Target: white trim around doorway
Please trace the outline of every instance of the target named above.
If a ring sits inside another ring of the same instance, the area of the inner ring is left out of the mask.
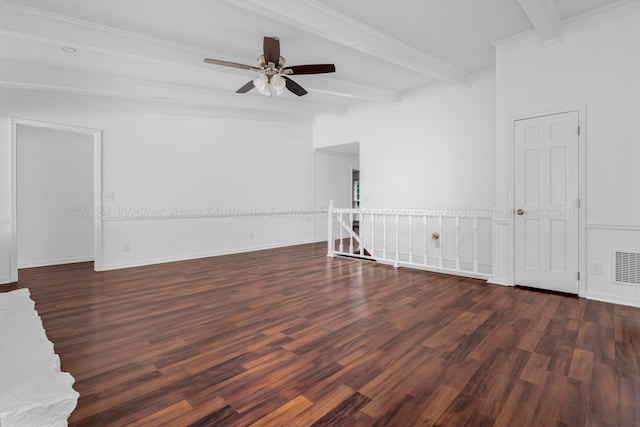
[[[507,167],[508,191],[508,202],[511,212],[515,212],[515,162],[514,158],[515,152],[514,146],[515,142],[515,122],[521,120],[564,113],[573,111],[577,111],[580,130],[578,141],[579,145],[579,197],[580,201],[579,218],[578,256],[580,276],[578,283],[578,296],[585,298],[587,294],[587,264],[586,223],[588,204],[586,197],[586,155],[587,147],[586,119],[587,109],[585,104],[581,106],[567,107],[546,110],[514,116],[510,120],[510,136],[511,142],[508,146],[507,158],[509,163]],[[511,221],[509,229],[511,237],[508,241],[511,256],[510,265],[509,285],[513,286],[515,282],[515,259],[513,255],[515,250],[515,221]]]
[[[11,118],[11,210],[10,227],[11,241],[10,264],[10,282],[18,282],[17,247],[17,130],[18,125],[28,126],[90,135],[93,139],[93,165],[94,209],[94,271],[102,271],[102,222],[100,213],[102,212],[102,134],[101,130],[21,118]]]

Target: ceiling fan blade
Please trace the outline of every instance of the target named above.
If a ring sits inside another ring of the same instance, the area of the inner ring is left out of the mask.
[[[291,70],[291,74],[295,75],[306,74],[310,74],[331,73],[336,71],[335,64],[311,64],[309,65],[304,65],[285,67],[283,71]]]
[[[249,91],[255,87],[253,80],[250,80],[250,81],[237,90],[236,93],[245,93]]]
[[[252,66],[237,63],[226,61],[218,60],[207,58],[205,58],[204,61],[205,63],[224,66],[243,69],[253,71],[259,71],[258,69]]]
[[[264,37],[263,47],[264,57],[267,63],[271,62],[277,66],[278,66],[280,59],[280,46],[279,39],[274,37]]]
[[[294,81],[289,78],[285,76],[281,76],[285,79],[286,88],[290,91],[298,96],[302,96],[308,93],[305,89]]]

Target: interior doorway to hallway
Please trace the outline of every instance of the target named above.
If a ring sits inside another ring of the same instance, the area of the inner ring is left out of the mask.
[[[353,142],[315,149],[314,158],[314,195],[315,239],[320,240],[327,237],[327,219],[326,214],[328,207],[329,200],[333,200],[335,208],[354,208],[354,174],[357,170],[358,181],[360,177],[360,142]]]
[[[31,120],[13,119],[12,124],[12,159],[11,272],[11,281],[18,281],[18,268],[31,267],[89,261],[94,261],[94,270],[101,271],[101,147],[101,132],[97,130]]]

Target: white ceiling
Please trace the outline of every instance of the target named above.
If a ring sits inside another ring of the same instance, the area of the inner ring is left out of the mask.
[[[539,33],[541,43],[562,41],[562,22],[586,12],[628,1],[616,0],[331,0],[95,0],[0,0],[0,95],[9,102],[25,90],[41,92],[43,100],[92,97],[92,104],[121,109],[123,98],[145,110],[145,105],[162,105],[198,111],[202,114],[224,111],[276,119],[281,116],[307,118],[316,114],[343,114],[349,106],[366,101],[396,102],[407,92],[435,83],[466,84],[470,73],[495,65],[492,42],[533,29]],[[314,76],[298,76],[293,78],[310,92],[301,99],[289,93],[277,98],[268,98],[253,91],[243,96],[234,91],[255,76],[249,71],[203,64],[204,56],[253,65],[261,52],[263,36],[278,36],[281,41],[281,52],[289,64],[336,63],[337,73]],[[61,44],[77,47],[77,52],[69,55],[60,49]]]

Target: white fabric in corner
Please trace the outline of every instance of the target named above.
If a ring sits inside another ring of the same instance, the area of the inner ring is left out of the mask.
[[[54,347],[47,337],[28,289],[21,289],[0,294],[0,427],[41,426],[65,426],[69,416],[76,406],[79,395],[72,387],[75,380],[69,373],[61,372],[59,356],[54,352]]]

